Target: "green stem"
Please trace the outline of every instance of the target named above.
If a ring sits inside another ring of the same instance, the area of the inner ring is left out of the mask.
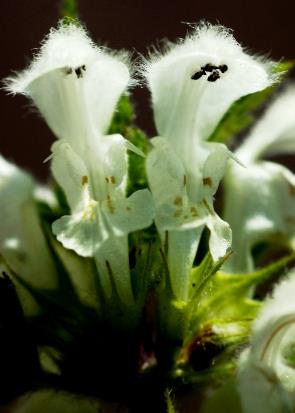
[[[167,388],[165,391],[165,397],[167,405],[167,413],[176,413],[176,411],[171,395],[171,391]]]
[[[77,0],[62,0],[60,14],[62,18],[78,19],[78,9]]]

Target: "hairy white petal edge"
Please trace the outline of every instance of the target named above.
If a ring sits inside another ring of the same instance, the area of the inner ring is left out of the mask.
[[[284,281],[275,288],[273,295],[264,305],[260,315],[254,323],[251,339],[250,348],[242,355],[238,372],[238,380],[239,388],[245,413],[253,412],[254,406],[261,413],[293,412],[294,408],[295,378],[295,369],[288,357],[289,352],[294,355],[295,335],[295,303],[294,299],[295,291],[295,278],[293,272],[286,281]]]

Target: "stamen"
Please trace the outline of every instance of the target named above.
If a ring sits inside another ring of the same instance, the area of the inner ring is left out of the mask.
[[[202,70],[206,72],[210,72],[210,74],[213,70],[218,69],[218,67],[214,65],[210,64],[212,63],[208,63],[203,67],[201,67]]]
[[[212,185],[212,181],[210,177],[206,177],[204,178],[203,179],[203,184],[204,186],[208,186],[211,187]]]
[[[67,76],[68,75],[72,74],[73,70],[71,67],[68,67],[64,68],[64,72]]]
[[[197,217],[198,215],[198,213],[196,207],[191,207],[190,210],[192,217]]]
[[[115,208],[113,204],[113,202],[109,194],[107,197],[107,203],[110,213],[113,214],[115,213]]]
[[[181,196],[176,196],[175,200],[174,201],[174,205],[178,206],[182,206],[183,202],[183,201]]]
[[[88,184],[88,177],[86,176],[82,176],[82,177],[81,181],[82,185],[83,186],[87,184]]]
[[[215,215],[214,214],[209,205],[206,199],[204,197],[203,201],[202,201],[205,207],[211,215]]]
[[[175,211],[173,215],[174,218],[177,218],[181,216],[182,215],[182,211],[183,210],[179,209]]]
[[[86,67],[87,66],[83,65],[79,67],[78,66],[75,70],[75,73],[78,79],[83,77],[83,71],[86,71]]]
[[[228,70],[228,66],[225,64],[219,66],[219,70],[223,73],[224,73]]]
[[[218,71],[216,70],[215,69],[212,73],[207,79],[209,82],[214,82],[220,78],[220,75]]]
[[[201,67],[201,70],[194,73],[191,77],[192,80],[197,80],[208,73],[210,73],[210,74],[207,79],[210,82],[214,82],[218,79],[220,78],[220,74],[222,73],[222,74],[226,72],[228,70],[228,66],[226,64],[222,64],[218,66],[216,66],[210,63],[205,64],[207,65]]]
[[[193,80],[197,80],[201,78],[202,76],[206,74],[207,73],[203,70],[196,72],[191,76],[192,81]]]

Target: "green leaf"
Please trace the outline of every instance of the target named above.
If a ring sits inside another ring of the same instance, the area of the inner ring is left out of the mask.
[[[190,322],[189,329],[186,341],[191,340],[203,326],[219,324],[245,321],[250,323],[256,316],[261,306],[261,302],[251,298],[257,286],[269,280],[275,275],[283,271],[287,265],[291,263],[295,258],[295,254],[293,253],[257,271],[247,274],[228,274],[220,272],[215,273],[214,278],[211,276],[211,281],[203,290],[201,297],[198,295],[190,317]]]
[[[69,206],[64,192],[60,185],[59,185],[55,179],[53,179],[52,182],[52,188],[58,202],[59,208],[59,216],[70,214],[70,208]]]
[[[190,291],[191,301],[197,300],[199,296],[215,274],[219,271],[222,266],[232,253],[230,250],[225,256],[221,258],[215,263],[210,253],[205,256],[200,265],[192,270],[191,274],[190,287]]]
[[[154,285],[152,264],[155,259],[155,244],[144,241],[144,231],[138,231],[129,235],[129,258],[130,268],[132,287],[138,309],[141,305],[143,307],[146,297],[148,290]]]
[[[51,189],[53,190],[55,197],[57,201],[57,205],[53,207],[42,201],[38,200],[36,201],[36,205],[40,216],[42,224],[52,224],[56,220],[60,218],[61,216],[70,214],[70,209],[67,202],[65,195],[62,189],[56,181],[52,178],[51,185]]]
[[[133,105],[128,95],[123,95],[119,101],[117,108],[112,120],[111,125],[108,131],[108,134],[114,134],[118,133],[120,134],[132,143],[145,154],[147,154],[149,147],[148,139],[145,133],[140,129],[133,125],[134,119],[135,117]],[[137,190],[147,188],[147,181],[145,169],[145,159],[142,157],[130,151],[129,154],[129,175],[127,191],[128,196]]]
[[[135,115],[133,106],[129,96],[125,94],[120,99],[117,105],[116,111],[113,116],[110,127],[109,126],[108,134],[114,134],[118,133],[124,136],[127,128],[131,125],[134,120]]]
[[[191,383],[212,383],[232,374],[235,368],[235,357],[238,349],[248,343],[252,324],[262,305],[262,301],[253,298],[256,287],[260,284],[271,281],[274,276],[283,272],[287,266],[295,260],[295,252],[257,271],[247,274],[230,274],[222,273],[220,269],[226,257],[215,263],[208,253],[199,266],[191,272],[191,281],[195,287],[191,289],[190,301],[185,310],[187,317],[187,325],[184,335],[184,342],[178,366],[183,375],[182,379]],[[195,349],[202,353],[202,360],[208,358],[208,368],[198,371],[193,365],[196,356]],[[289,351],[288,355],[291,363],[293,362],[292,351]],[[212,348],[219,350],[212,355]]]
[[[148,187],[145,166],[145,158],[142,157],[130,151],[129,156],[129,177],[128,181],[127,194],[131,194],[135,191]],[[144,132],[139,129],[134,127],[135,128],[127,128],[125,138],[131,142],[145,154],[147,154],[149,146],[148,140]]]
[[[172,400],[171,394],[171,390],[167,389],[165,391],[165,397],[167,409],[167,413],[177,413]]]
[[[273,68],[273,73],[284,77],[294,68],[295,62],[294,60],[287,60],[285,61],[281,61],[276,64]]]
[[[78,16],[78,9],[77,0],[63,0],[62,2],[60,14],[61,16],[62,17],[69,20],[69,22],[72,20],[76,20]]]
[[[226,285],[226,288],[233,286],[239,285],[245,287],[245,294],[248,295],[248,291],[253,287],[256,287],[261,284],[271,279],[275,275],[284,270],[288,264],[292,263],[295,259],[295,253],[292,253],[260,269],[248,274],[234,274],[218,273],[216,279],[218,283],[222,283],[219,285],[215,285],[218,290],[221,288],[221,284]]]
[[[255,119],[255,110],[259,108],[270,96],[280,84],[279,80],[282,80],[294,66],[294,61],[284,61],[286,62],[281,62],[275,65],[273,69],[273,74],[277,75],[278,81],[271,86],[261,91],[247,95],[232,104],[232,105],[217,126],[208,141],[215,142],[227,143],[237,134],[250,125]]]

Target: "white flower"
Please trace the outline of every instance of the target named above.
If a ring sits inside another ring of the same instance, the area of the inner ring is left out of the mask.
[[[206,142],[232,103],[243,96],[263,89],[271,84],[272,80],[269,71],[269,65],[246,54],[228,31],[221,27],[202,24],[196,28],[195,32],[185,40],[170,48],[164,56],[156,56],[145,66],[145,72],[151,92],[157,130],[160,137],[153,140],[154,148],[147,159],[147,170],[149,182],[156,203],[156,225],[164,241],[164,233],[168,230],[168,262],[175,294],[183,299],[187,299],[187,275],[193,263],[201,233],[206,224],[211,233],[209,245],[214,260],[224,256],[231,243],[231,232],[228,224],[220,219],[213,209],[213,197],[223,176],[230,153],[224,145]]]
[[[263,156],[295,152],[295,86],[289,86],[270,107],[262,118],[253,129],[249,136],[235,153],[238,158],[246,167],[244,168],[236,164],[232,164],[226,173],[225,186],[225,218],[233,230],[233,248],[235,252],[227,264],[227,269],[234,272],[251,271],[255,268],[250,249],[258,242],[265,241],[271,236],[277,239],[285,239],[294,249],[295,243],[295,176],[290,170],[276,163],[261,160]]]
[[[293,273],[288,279],[275,288],[272,298],[267,300],[264,305],[260,315],[254,323],[251,339],[250,348],[245,351],[242,355],[238,371],[238,383],[242,401],[243,408],[245,413],[251,413],[255,412],[264,413],[277,413],[286,412],[293,413],[295,406],[295,376],[294,361],[295,339],[295,274]]]
[[[1,217],[0,226],[0,255],[4,261],[4,268],[8,265],[7,270],[11,269],[24,281],[35,288],[52,289],[57,286],[57,276],[53,260],[50,254],[48,246],[44,235],[42,231],[34,198],[34,182],[30,176],[13,165],[0,156],[0,213]],[[27,315],[32,315],[37,310],[37,306],[30,293],[15,280],[22,304]]]
[[[105,49],[94,46],[83,29],[74,25],[62,25],[56,30],[52,30],[30,68],[11,81],[8,88],[14,92],[24,93],[30,96],[59,140],[52,146],[52,173],[65,192],[71,211],[71,215],[62,217],[53,224],[53,231],[59,241],[67,248],[75,250],[81,256],[94,256],[101,276],[101,281],[107,297],[111,295],[111,276],[113,276],[122,301],[131,303],[133,299],[130,280],[128,256],[128,233],[148,226],[152,223],[153,211],[151,196],[148,190],[138,191],[126,199],[127,168],[127,147],[142,155],[139,151],[120,135],[106,135],[112,117],[118,100],[130,82],[130,75],[124,56],[110,54]]]

